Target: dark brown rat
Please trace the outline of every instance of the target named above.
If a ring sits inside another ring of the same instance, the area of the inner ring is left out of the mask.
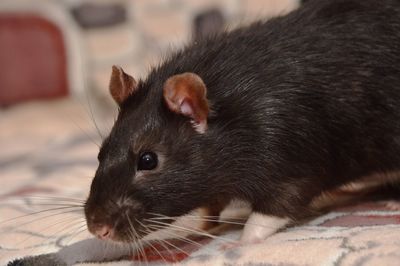
[[[147,234],[153,217],[159,215],[170,217],[180,216],[200,207],[209,207],[217,212],[233,199],[243,200],[250,203],[252,210],[241,241],[257,241],[273,233],[278,229],[313,213],[310,203],[323,192],[367,176],[397,172],[400,167],[400,1],[390,0],[311,0],[289,15],[196,41],[172,55],[159,66],[153,69],[146,79],[137,81],[117,67],[113,68],[110,90],[121,110],[111,132],[102,145],[99,155],[99,164],[85,208],[89,230],[100,238],[121,241],[132,241]],[[132,227],[137,232],[136,238],[131,233]]]

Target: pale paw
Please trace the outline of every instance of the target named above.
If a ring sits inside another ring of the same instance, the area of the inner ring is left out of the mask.
[[[283,228],[291,221],[287,218],[283,218],[275,216],[263,214],[261,213],[253,212],[250,216],[245,225],[239,242],[246,243],[255,243],[256,241],[263,240],[275,233],[279,230]]]

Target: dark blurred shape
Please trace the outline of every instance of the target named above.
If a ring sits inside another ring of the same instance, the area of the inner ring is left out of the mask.
[[[195,16],[193,28],[194,28],[194,39],[196,40],[201,39],[208,36],[214,35],[219,33],[223,30],[225,23],[225,19],[221,11],[217,9],[210,9]]]
[[[110,26],[116,25],[125,22],[127,18],[126,10],[123,5],[117,4],[101,4],[87,3],[74,7],[71,11],[72,15],[81,27],[86,29],[90,28],[94,28]]]
[[[67,84],[66,53],[62,33],[56,25],[45,19],[32,14],[8,14],[0,14],[0,105],[7,105],[31,99],[48,98],[63,96],[67,94]]]

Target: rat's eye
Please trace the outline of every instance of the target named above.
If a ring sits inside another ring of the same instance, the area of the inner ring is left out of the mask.
[[[140,156],[138,163],[137,170],[152,170],[157,167],[158,161],[157,155],[153,152],[143,152]]]

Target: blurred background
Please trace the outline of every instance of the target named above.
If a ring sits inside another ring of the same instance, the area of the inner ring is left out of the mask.
[[[249,23],[257,19],[282,15],[298,6],[297,0],[115,0],[111,1],[99,0],[0,0],[0,185],[0,199],[31,193],[50,193],[61,189],[62,193],[81,195],[86,191],[97,164],[96,155],[102,139],[111,128],[117,109],[108,94],[108,83],[112,64],[120,65],[137,79],[145,77],[151,66],[157,64],[162,56],[194,39]]]

